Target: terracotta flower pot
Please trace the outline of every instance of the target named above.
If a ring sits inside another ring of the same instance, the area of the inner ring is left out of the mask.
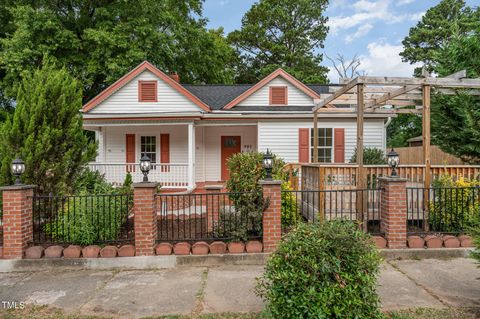
[[[245,251],[245,246],[243,242],[231,242],[227,244],[229,253],[235,254],[242,253]]]
[[[474,247],[473,240],[471,236],[465,235],[461,235],[457,237],[460,241],[461,248],[462,247]]]
[[[209,245],[205,242],[197,242],[192,245],[192,254],[195,255],[207,255],[209,252]]]
[[[165,242],[157,245],[155,249],[156,255],[169,255],[172,253],[173,245],[169,243]]]
[[[442,248],[443,244],[443,239],[440,237],[433,235],[427,235],[425,238],[425,243],[426,241],[427,248]]]
[[[263,250],[263,244],[259,241],[248,241],[245,247],[246,247],[247,254],[248,253],[261,253]]]
[[[444,242],[444,246],[447,248],[459,248],[460,246],[460,241],[457,237],[453,236],[445,236],[443,240]]]
[[[409,249],[410,248],[424,248],[425,244],[425,240],[419,236],[408,236],[407,240]]]
[[[64,247],[57,245],[53,245],[55,246],[51,246],[46,249],[45,248],[44,255],[45,253],[45,258],[59,258],[62,256],[63,248]]]
[[[118,256],[121,257],[131,257],[135,256],[135,246],[133,245],[122,245],[118,250]]]
[[[34,246],[26,249],[25,254],[25,258],[28,259],[38,259],[42,257],[43,256],[44,248],[41,246]]]
[[[82,252],[82,248],[80,246],[76,245],[71,245],[69,246],[63,250],[64,259],[65,258],[80,258],[81,252]]]
[[[225,254],[227,247],[227,246],[224,242],[218,241],[214,241],[216,242],[212,242],[209,246],[210,250],[210,254]]]
[[[100,251],[100,256],[103,258],[113,258],[117,256],[117,248],[114,246],[104,246]]]
[[[190,253],[191,245],[187,242],[179,242],[174,245],[173,250],[175,255],[189,255]]]
[[[87,246],[82,249],[82,254],[84,258],[97,258],[99,254],[100,250],[100,247],[96,245],[89,245],[91,246]]]
[[[382,236],[373,236],[373,239],[377,248],[380,249],[385,249],[387,246],[387,240]]]

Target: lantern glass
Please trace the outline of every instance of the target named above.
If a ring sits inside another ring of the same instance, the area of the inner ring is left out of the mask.
[[[392,172],[391,176],[397,176],[396,168],[398,167],[400,163],[400,159],[398,153],[392,148],[390,152],[387,155],[387,161],[388,165],[392,168]]]
[[[149,157],[145,155],[141,158],[140,163],[140,170],[144,173],[148,173],[150,171],[151,167],[151,161]]]
[[[16,158],[17,159],[13,160],[11,165],[12,173],[16,178],[15,183],[17,185],[21,184],[20,180],[20,176],[25,172],[25,165],[22,159]]]
[[[273,157],[270,151],[267,148],[267,151],[263,159],[262,165],[266,172],[266,180],[272,180],[272,175],[273,161]]]

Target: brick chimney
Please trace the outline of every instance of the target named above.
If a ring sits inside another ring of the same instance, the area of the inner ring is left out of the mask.
[[[178,74],[179,73],[174,72],[172,73],[169,74],[169,75],[172,79],[178,83],[180,83],[180,78]]]

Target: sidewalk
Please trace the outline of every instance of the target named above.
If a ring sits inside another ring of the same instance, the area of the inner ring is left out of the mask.
[[[70,313],[100,315],[131,318],[168,314],[212,313],[223,312],[255,312],[263,310],[263,302],[251,291],[255,284],[255,278],[263,272],[263,266],[221,266],[217,267],[181,267],[163,270],[95,271],[91,270],[57,272],[53,271],[4,273],[0,274],[0,300],[44,304],[60,308]],[[480,307],[480,270],[472,259],[463,258],[444,260],[431,259],[419,260],[390,261],[382,264],[378,290],[381,297],[383,307],[388,310],[419,307]]]

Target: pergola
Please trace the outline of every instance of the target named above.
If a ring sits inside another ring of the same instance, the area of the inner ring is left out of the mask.
[[[407,77],[386,77],[360,76],[350,80],[330,95],[320,100],[316,100],[313,110],[314,116],[314,141],[313,154],[314,162],[318,162],[318,114],[323,112],[356,113],[357,123],[357,144],[356,142],[358,173],[357,188],[366,189],[366,179],[363,161],[364,131],[364,114],[390,114],[411,113],[422,114],[423,158],[425,169],[425,179],[424,184],[426,188],[430,187],[431,178],[430,173],[430,99],[432,91],[450,95],[455,94],[457,89],[461,89],[472,95],[480,95],[480,78],[474,79],[467,79],[465,69],[445,77],[432,77],[424,72],[423,76],[419,78]],[[356,105],[356,107],[341,107],[342,105],[349,106]]]

